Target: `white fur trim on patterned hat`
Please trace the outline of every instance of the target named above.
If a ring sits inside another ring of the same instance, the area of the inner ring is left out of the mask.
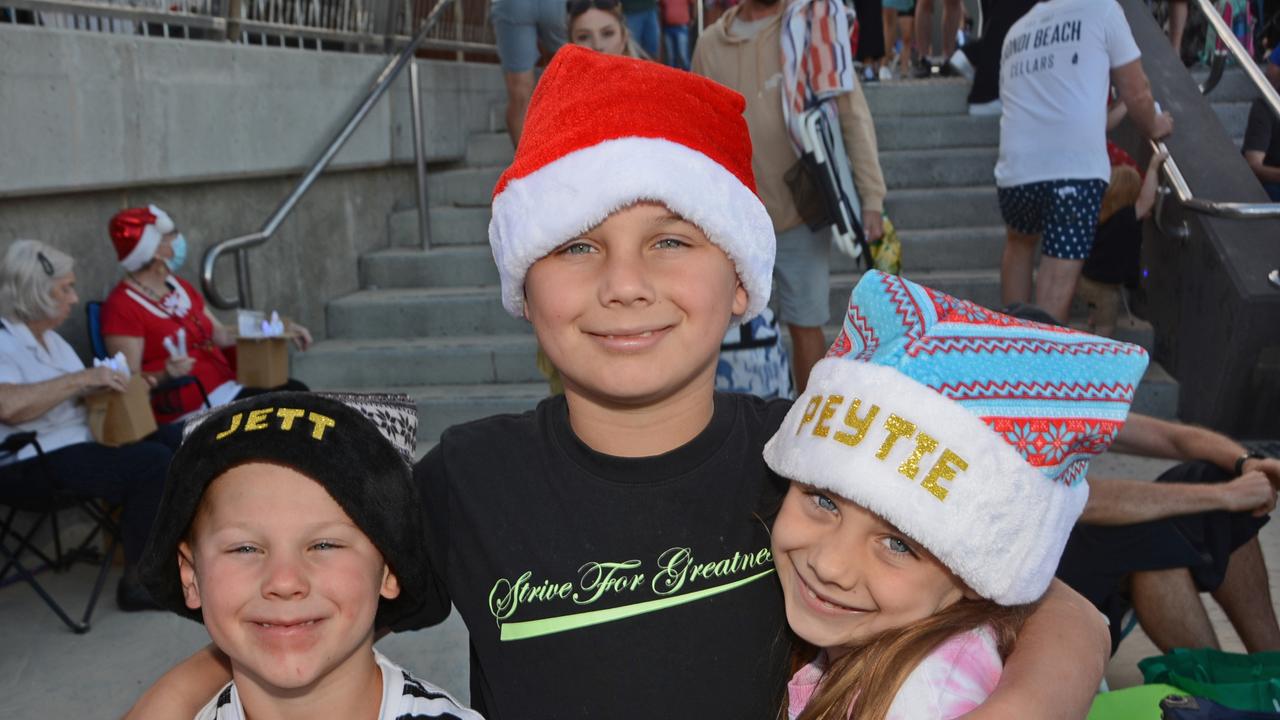
[[[770,218],[758,197],[728,170],[705,155],[680,144],[663,139],[631,137],[611,140],[568,154],[509,184],[494,198],[489,233],[491,248],[501,276],[503,306],[517,318],[523,314],[524,278],[530,266],[562,244],[602,222],[614,212],[642,200],[655,200],[698,227],[731,258],[750,299],[744,320],[759,314],[769,299],[776,243]]]
[[[979,418],[955,402],[890,367],[829,357],[814,366],[805,394],[792,406],[777,434],[765,445],[766,464],[785,477],[836,493],[874,512],[929,550],[978,594],[1007,606],[1031,602],[1042,596],[1054,575],[1065,542],[1089,495],[1083,478],[1070,485],[1048,479]],[[874,418],[867,417],[873,406],[877,408]]]

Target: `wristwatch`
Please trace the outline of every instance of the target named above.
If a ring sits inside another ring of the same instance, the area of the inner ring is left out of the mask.
[[[1235,462],[1234,469],[1234,476],[1238,477],[1238,476],[1242,475],[1245,462],[1250,459],[1266,459],[1265,455],[1257,451],[1250,450],[1238,457]]]

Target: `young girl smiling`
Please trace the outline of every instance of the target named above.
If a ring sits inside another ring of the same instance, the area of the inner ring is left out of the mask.
[[[789,720],[914,720],[956,718],[974,709],[994,690],[1018,628],[1048,587],[1067,537],[1088,496],[1084,477],[1089,457],[1105,450],[1120,428],[1148,358],[1142,348],[1054,327],[1016,320],[889,275],[869,271],[854,290],[843,331],[764,452],[770,468],[793,481],[772,530],[772,553],[784,594],[787,620],[798,641],[786,713]]]

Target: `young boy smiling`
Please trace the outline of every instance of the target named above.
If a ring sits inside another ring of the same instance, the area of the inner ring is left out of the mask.
[[[414,409],[407,399],[382,396],[346,396],[351,405],[308,393],[274,393],[222,407],[194,423],[172,463],[155,530],[142,563],[143,578],[154,597],[174,611],[203,622],[216,646],[229,657],[233,678],[196,716],[197,720],[322,717],[361,719],[416,717],[478,720],[480,716],[457,705],[446,693],[413,677],[372,649],[375,625],[384,626],[414,611],[428,592],[417,517],[398,514],[398,508],[417,503],[408,467],[416,428]],[[385,422],[386,437],[364,412]]]
[[[776,512],[787,485],[764,464],[761,451],[787,411],[788,403],[713,392],[719,344],[730,322],[755,315],[767,304],[774,249],[772,225],[755,193],[741,96],[700,77],[652,64],[565,47],[547,68],[531,105],[516,158],[495,189],[490,237],[507,311],[530,320],[543,348],[562,374],[565,393],[522,415],[499,416],[450,428],[414,471],[423,495],[429,565],[442,590],[400,628],[425,627],[444,618],[452,601],[469,628],[471,648],[471,702],[488,718],[718,718],[773,719],[788,675],[782,595],[770,565],[768,519]],[[1057,592],[1032,619],[992,701],[974,717],[1081,717],[1097,685],[1109,646],[1100,620],[1082,599]],[[164,717],[163,696],[181,682],[202,684],[217,674],[217,659],[203,652],[167,678],[135,717]]]

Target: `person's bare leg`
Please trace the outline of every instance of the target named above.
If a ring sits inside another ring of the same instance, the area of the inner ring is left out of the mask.
[[[1001,297],[1002,305],[1006,306],[1012,303],[1027,303],[1031,301],[1033,270],[1035,250],[1039,240],[1039,235],[1028,235],[1017,231],[1010,227],[1006,227],[1006,239],[1001,262]]]
[[[508,133],[512,141],[513,147],[518,146],[519,139],[522,132],[525,116],[535,85],[535,77],[533,69],[525,72],[513,73],[503,73],[508,95],[508,103],[505,114]]]
[[[812,368],[826,354],[827,344],[821,327],[812,327],[787,324],[793,344],[792,360],[793,372],[797,394],[804,391]]]
[[[962,0],[943,0],[942,40],[944,59],[950,59],[956,49],[956,38],[962,22],[964,13]]]
[[[1267,571],[1257,536],[1232,552],[1222,584],[1213,594],[1214,599],[1220,604],[1242,640],[1248,652],[1275,651],[1280,650],[1280,627],[1277,623],[1276,611],[1272,602]]]
[[[1185,567],[1165,570],[1135,572],[1131,578],[1131,594],[1136,615],[1144,631],[1163,654],[1177,647],[1220,649],[1219,642],[1189,571]]]
[[[1071,303],[1083,265],[1084,260],[1068,260],[1046,256],[1042,256],[1036,273],[1035,286],[1035,304],[1050,314],[1058,321],[1065,324],[1068,320]]]
[[[933,4],[938,0],[918,0],[915,9],[915,41],[920,58],[928,59],[934,51],[932,46]]]
[[[898,11],[890,8],[882,8],[882,21],[886,52],[886,58],[891,57],[894,48],[897,40],[898,19],[899,15]],[[903,52],[908,52],[904,42]]]
[[[916,53],[914,26],[914,18],[899,16],[898,22],[899,26],[899,30],[902,37],[903,50],[901,56],[900,67],[905,78],[909,72]]]
[[[1168,31],[1168,36],[1176,54],[1181,61],[1181,45],[1187,21],[1189,4],[1186,0],[1179,1],[1175,0],[1169,2]]]

